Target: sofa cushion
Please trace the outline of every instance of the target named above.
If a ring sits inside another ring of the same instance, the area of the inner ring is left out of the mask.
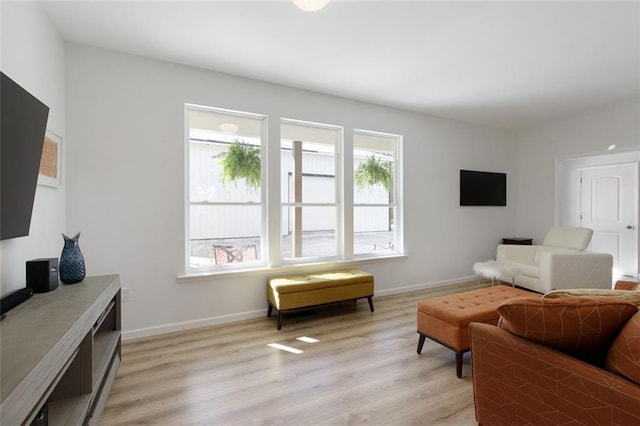
[[[607,370],[622,376],[640,385],[640,312],[634,315],[623,327],[611,346],[608,352],[605,365]]]
[[[539,278],[540,272],[540,268],[538,263],[530,262],[525,263],[515,263],[513,264],[519,267],[519,271],[521,275],[525,275],[531,277]]]
[[[540,343],[592,363],[597,363],[602,361],[606,353],[605,349],[621,328],[638,310],[635,305],[617,298],[598,297],[531,298],[527,297],[511,299],[501,304],[497,309],[501,317],[499,326],[515,334]]]
[[[554,290],[547,293],[542,298],[552,298],[575,297],[615,297],[634,304],[635,306],[640,307],[640,292],[636,291],[617,290],[597,289],[565,289],[561,290]]]

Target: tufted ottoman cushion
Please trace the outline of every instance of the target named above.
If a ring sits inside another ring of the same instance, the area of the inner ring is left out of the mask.
[[[537,294],[524,290],[500,285],[422,300],[418,303],[417,312],[417,331],[420,335],[417,352],[420,353],[426,337],[431,339],[453,350],[456,354],[456,363],[457,375],[461,378],[462,360],[462,354],[468,351],[470,346],[469,341],[468,327],[471,322],[479,322],[497,325],[499,317],[497,307],[504,301],[516,297],[531,297]]]
[[[290,310],[363,298],[367,298],[371,312],[374,311],[372,299],[374,292],[374,278],[372,274],[356,269],[348,269],[336,271],[318,272],[281,277],[272,277],[267,280],[267,299],[269,303],[268,316],[271,316],[273,307],[278,310],[278,330],[282,328],[283,313]]]

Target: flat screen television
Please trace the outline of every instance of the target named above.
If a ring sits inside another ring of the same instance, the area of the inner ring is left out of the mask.
[[[29,234],[33,206],[48,116],[49,108],[6,75],[0,71],[0,240],[21,237]]]
[[[507,178],[505,173],[499,173],[479,171],[464,170],[460,170],[460,206],[507,206]]]

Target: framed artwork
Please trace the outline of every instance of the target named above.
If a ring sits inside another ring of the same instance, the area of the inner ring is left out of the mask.
[[[45,135],[39,171],[38,184],[40,184],[55,187],[60,187],[61,183],[61,160],[62,138],[51,131],[47,130]]]

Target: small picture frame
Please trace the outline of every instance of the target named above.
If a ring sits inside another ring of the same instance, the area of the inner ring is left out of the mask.
[[[61,173],[62,175],[61,163],[62,138],[56,134],[48,130],[47,130],[45,135],[41,159],[38,178],[38,184],[55,187],[61,187]]]

